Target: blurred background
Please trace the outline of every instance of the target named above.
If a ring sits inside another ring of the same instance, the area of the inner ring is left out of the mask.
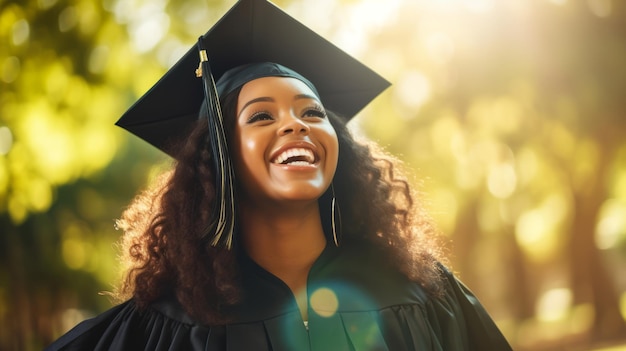
[[[450,242],[451,267],[481,300],[516,350],[626,350],[626,2],[617,0],[276,0],[277,5],[395,83],[351,123],[354,131],[377,141],[404,161],[444,237]],[[0,350],[39,350],[80,321],[112,306],[102,291],[110,291],[119,278],[116,242],[121,234],[113,225],[134,194],[171,161],[148,145],[113,125],[117,118],[163,74],[235,2],[214,0],[0,0]]]

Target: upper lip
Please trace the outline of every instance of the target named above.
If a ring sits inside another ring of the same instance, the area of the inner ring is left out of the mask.
[[[309,160],[311,163],[315,163],[319,160],[319,156],[316,150],[316,147],[310,143],[305,141],[298,141],[285,144],[273,151],[270,158],[270,162],[275,163],[283,163],[286,159],[286,152],[292,150],[302,149],[306,150],[304,154],[305,156],[309,156],[307,152],[311,153],[313,158]]]

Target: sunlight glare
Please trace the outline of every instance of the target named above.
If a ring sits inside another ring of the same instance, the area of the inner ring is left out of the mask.
[[[341,27],[337,37],[337,45],[350,54],[360,56],[362,51],[366,48],[367,44],[368,38],[372,33],[393,22],[402,2],[401,0],[389,0],[385,1],[375,0],[365,0],[350,5],[345,9],[347,21]]]
[[[167,33],[170,25],[170,17],[165,11],[167,2],[163,0],[155,0],[141,4],[136,1],[117,1],[111,6],[117,22],[128,25],[128,30],[133,46],[140,54],[148,51],[155,47]]]
[[[401,0],[389,0],[385,1],[375,0],[364,0],[355,5],[350,12],[350,20],[353,25],[358,25],[369,30],[376,29],[389,24],[397,14],[400,7],[403,1]],[[367,23],[367,27],[363,25]]]
[[[496,3],[496,0],[431,0],[426,3],[432,6],[436,6],[439,8],[452,9],[461,7],[471,12],[478,13],[483,13],[491,11]]]
[[[495,2],[494,0],[465,0],[464,3],[465,6],[469,11],[477,13],[485,13],[490,11],[493,9]]]
[[[139,11],[140,14],[134,22],[130,26],[130,34],[132,42],[137,51],[141,53],[146,52],[155,47],[166,34],[169,28],[170,20],[169,16],[161,9],[151,6],[146,6]]]
[[[397,97],[404,107],[414,112],[414,113],[409,116],[415,116],[415,114],[429,99],[431,95],[431,85],[429,79],[422,73],[416,70],[406,71],[399,79],[394,90]]]
[[[426,49],[428,53],[430,58],[435,62],[442,64],[444,64],[450,61],[454,55],[455,49],[455,43],[453,39],[446,33],[440,32],[432,32],[427,35],[426,40]]]

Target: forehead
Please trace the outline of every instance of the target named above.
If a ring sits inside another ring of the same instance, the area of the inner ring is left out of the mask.
[[[307,95],[317,99],[315,92],[305,83],[293,77],[272,77],[274,76],[255,79],[243,85],[239,97],[239,105],[253,99],[264,97],[273,98],[294,96],[301,95]]]

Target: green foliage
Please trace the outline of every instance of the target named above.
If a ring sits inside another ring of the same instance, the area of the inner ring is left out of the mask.
[[[114,244],[119,234],[115,232],[114,222],[136,190],[144,184],[149,169],[165,158],[136,139],[128,146],[128,135],[112,124],[138,95],[135,90],[143,89],[165,69],[158,62],[132,53],[125,27],[116,22],[112,14],[94,1],[32,1],[27,3],[10,1],[0,5],[0,196],[0,322],[3,326],[0,336],[0,349],[39,349],[79,320],[111,305],[107,299],[98,295],[100,291],[110,291],[118,278]]]

